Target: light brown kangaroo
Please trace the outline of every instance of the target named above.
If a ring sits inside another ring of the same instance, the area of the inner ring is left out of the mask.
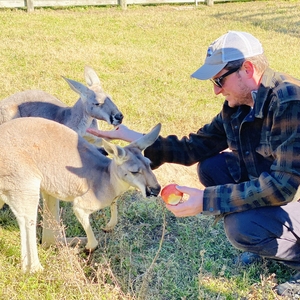
[[[123,115],[111,99],[111,97],[103,91],[100,80],[95,71],[87,65],[84,69],[84,75],[87,86],[73,80],[65,78],[71,89],[81,96],[73,107],[69,107],[65,104],[55,97],[41,90],[28,90],[16,93],[0,101],[0,124],[1,124],[13,119],[25,117],[40,117],[55,121],[71,128],[90,142],[100,146],[102,145],[102,139],[98,138],[86,132],[88,127],[98,128],[97,120],[105,121],[109,124],[116,126],[122,123]],[[59,201],[50,195],[42,192],[42,197],[47,200],[48,208],[50,212],[59,223]],[[50,242],[49,238],[45,238],[48,229],[44,227],[42,241],[45,246],[50,246]],[[48,223],[46,226],[50,226]]]
[[[100,153],[95,146],[89,143],[72,130],[56,122],[40,118],[18,118],[0,125],[0,209],[4,203],[8,204],[15,215],[20,228],[22,268],[23,271],[35,272],[43,269],[38,258],[36,239],[36,224],[40,189],[44,193],[65,201],[73,202],[73,209],[87,236],[86,248],[92,250],[96,248],[98,243],[92,230],[89,220],[89,214],[108,206],[114,206],[118,196],[132,187],[139,189],[144,197],[152,195],[157,196],[160,191],[160,186],[150,167],[150,161],[142,155],[142,151],[153,143],[158,137],[161,125],[157,125],[147,134],[123,148],[119,146],[103,141],[104,148],[111,155],[112,159]],[[117,211],[112,208],[112,215],[108,226],[113,227],[117,224]],[[54,237],[54,232],[49,229],[47,238],[51,241]],[[43,218],[49,218],[45,214]],[[49,219],[43,222],[48,223]]]

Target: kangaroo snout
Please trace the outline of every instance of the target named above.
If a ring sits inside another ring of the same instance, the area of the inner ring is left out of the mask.
[[[116,126],[121,124],[123,119],[123,115],[122,113],[118,113],[110,116],[110,120],[112,125]]]
[[[159,195],[161,188],[161,186],[159,185],[155,187],[146,187],[146,196],[148,197],[153,196],[157,197]]]

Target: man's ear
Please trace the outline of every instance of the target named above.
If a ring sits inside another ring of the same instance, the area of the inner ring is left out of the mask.
[[[250,61],[246,61],[243,63],[243,67],[245,71],[246,75],[248,78],[253,77],[255,70],[254,66]]]

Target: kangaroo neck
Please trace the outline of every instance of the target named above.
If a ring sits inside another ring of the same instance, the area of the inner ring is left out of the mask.
[[[75,131],[81,136],[85,134],[87,127],[88,129],[91,125],[93,118],[86,113],[86,108],[81,98],[79,98],[75,105],[70,109],[71,119],[68,125],[69,127]]]
[[[115,195],[115,197],[118,197],[129,189],[130,185],[119,177],[117,171],[118,166],[116,164],[114,160],[113,159],[108,167],[110,176],[110,184],[112,185]]]

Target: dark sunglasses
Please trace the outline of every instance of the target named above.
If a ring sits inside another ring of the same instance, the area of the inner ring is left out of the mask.
[[[235,68],[230,70],[224,74],[219,77],[215,78],[211,78],[210,80],[217,86],[220,88],[224,87],[222,82],[224,78],[237,71],[241,68],[239,67],[237,68]]]

